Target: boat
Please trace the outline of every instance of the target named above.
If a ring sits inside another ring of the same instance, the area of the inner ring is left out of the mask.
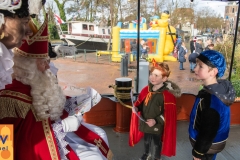
[[[70,22],[66,22],[68,27],[68,31],[62,31],[60,26],[58,24],[58,29],[60,37],[60,39],[68,44],[68,46],[74,46],[78,49],[95,50],[107,50],[107,48],[109,41],[111,37],[111,27],[109,27],[101,26],[91,22],[77,21],[68,21]]]

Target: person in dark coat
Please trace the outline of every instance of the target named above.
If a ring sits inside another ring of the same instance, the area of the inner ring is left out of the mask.
[[[137,55],[137,45],[136,40],[135,38],[131,44],[131,51],[133,55],[133,57],[135,57],[136,59]]]
[[[57,56],[57,54],[53,51],[51,43],[49,41],[48,46],[48,54],[50,58],[56,58]]]
[[[199,55],[202,51],[203,53],[202,39],[198,39],[196,43],[195,44],[195,53],[196,51]]]
[[[194,37],[192,37],[190,41],[190,51],[192,54],[195,49],[195,44]]]
[[[189,59],[190,67],[190,72],[193,73],[194,73],[194,69],[196,65],[196,58],[197,58],[199,54],[194,51],[194,52],[191,53],[188,58]]]
[[[179,48],[178,56],[178,60],[180,64],[179,69],[181,70],[185,70],[183,67],[183,63],[186,62],[186,56],[187,50],[185,46],[185,44],[183,41],[181,45]]]

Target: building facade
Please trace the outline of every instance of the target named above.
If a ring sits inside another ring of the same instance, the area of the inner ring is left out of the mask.
[[[229,2],[227,6],[225,6],[224,22],[225,26],[224,27],[224,33],[229,34],[234,34],[236,26],[237,19],[238,5],[237,6],[236,2]]]

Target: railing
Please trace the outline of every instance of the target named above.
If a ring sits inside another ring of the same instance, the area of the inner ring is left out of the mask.
[[[105,51],[93,50],[81,49],[77,49],[77,51],[73,54],[75,55],[70,55],[66,53],[63,53],[62,56],[64,58],[71,58],[75,61],[84,62],[103,63],[108,64],[112,62],[112,53],[117,52],[119,54],[125,54],[127,53],[116,51],[107,50]],[[103,52],[105,53],[100,53]]]
[[[67,31],[60,31],[59,34],[63,36],[64,35],[80,36],[87,37],[98,38],[102,38],[109,39],[110,38],[110,34],[101,34],[87,33],[84,34],[80,33],[78,34]]]

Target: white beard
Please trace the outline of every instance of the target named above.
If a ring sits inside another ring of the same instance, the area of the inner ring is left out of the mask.
[[[44,72],[45,73],[39,72],[37,68],[33,67],[30,68],[32,69],[25,69],[15,66],[14,69],[14,74],[17,80],[23,83],[23,84],[30,85],[31,87],[31,95],[33,99],[32,102],[33,108],[37,116],[41,121],[50,117],[51,120],[58,120],[60,117],[62,115],[66,99],[65,95],[63,93],[61,88],[58,84],[56,76],[52,74],[50,70],[49,69]]]
[[[31,80],[30,84],[31,88],[31,93],[33,100],[33,106],[36,112],[38,117],[41,119],[45,119],[49,117],[50,117],[51,120],[55,120],[59,119],[63,112],[64,107],[66,99],[66,98],[63,93],[61,88],[58,84],[56,76],[52,74],[50,70],[47,70],[43,73],[37,70],[37,72],[32,80]]]

